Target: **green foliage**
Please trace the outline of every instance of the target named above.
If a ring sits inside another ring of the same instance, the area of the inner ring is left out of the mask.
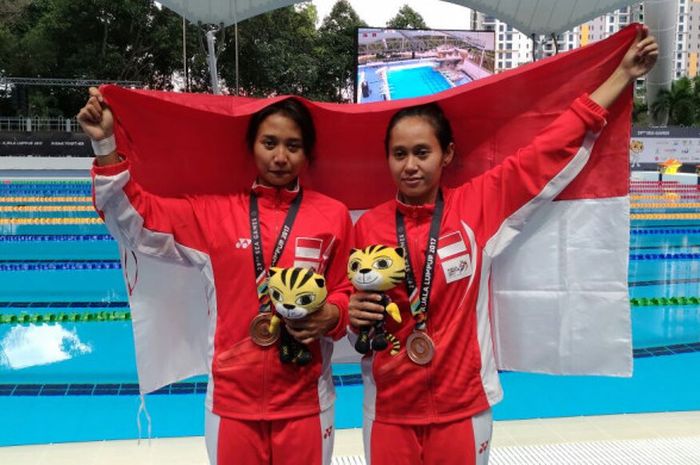
[[[648,115],[648,104],[640,99],[635,97],[633,104],[633,112],[632,117],[634,125],[643,126],[649,126]]]
[[[321,101],[341,101],[349,99],[354,76],[356,28],[366,25],[352,8],[347,0],[338,0],[317,31],[316,24],[318,15],[315,6],[309,2],[275,10],[246,20],[239,25],[239,87],[241,95],[266,96],[278,94],[295,94]],[[235,27],[228,27],[219,57],[218,68],[226,85],[232,93],[235,89]],[[195,88],[208,89],[208,71],[204,57]]]
[[[183,81],[182,17],[150,0],[0,0],[0,76],[118,80],[141,81],[147,88],[168,90]],[[251,18],[239,24],[239,82],[242,95],[265,96],[276,94],[300,94],[316,100],[342,101],[350,98],[354,75],[356,27],[366,26],[347,0],[339,0],[317,30],[318,14],[312,2],[305,2]],[[0,86],[0,115],[73,116],[84,103],[86,91],[82,88],[30,86]],[[189,90],[194,91],[210,91],[206,44],[202,28],[187,22],[186,46]],[[225,91],[234,93],[236,82],[235,28],[231,25],[218,35],[218,67]],[[422,18],[406,6],[398,16],[410,21],[411,25],[420,26]]]
[[[700,108],[696,90],[693,81],[686,77],[683,77],[673,82],[670,90],[663,89],[658,93],[656,101],[651,105],[651,112],[655,120],[659,121],[663,114],[668,114],[668,125],[685,126],[691,126],[698,120]]]
[[[314,55],[316,39],[315,21],[317,16],[315,8],[310,4],[304,4],[299,7],[287,7],[248,19],[239,25],[239,80],[242,93],[254,96],[264,96],[274,94],[301,94],[308,95],[317,78],[316,61]],[[233,27],[229,27],[226,32],[225,46],[219,58],[219,71],[229,88],[235,87],[235,33]]]
[[[347,0],[339,0],[334,6],[328,16],[324,19],[319,31],[318,45],[315,53],[318,65],[318,80],[313,93],[315,99],[333,101],[342,101],[351,97],[342,93],[351,87],[354,80],[356,31],[358,27],[367,27],[366,23],[360,19]]]
[[[404,29],[427,29],[427,26],[422,16],[406,4],[400,8],[400,9],[396,16],[389,20],[386,25],[391,28]]]
[[[180,65],[181,36],[179,16],[166,9],[160,9],[150,0],[125,0],[117,2],[106,0],[34,0],[12,14],[12,21],[3,25],[0,37],[9,35],[8,40],[0,40],[0,61],[4,75],[25,77],[79,78],[141,81],[149,87],[167,89],[172,88],[172,74]],[[27,102],[37,102],[40,108],[33,106],[18,109],[19,113],[73,115],[84,101],[85,89],[33,87],[17,91],[29,93]]]

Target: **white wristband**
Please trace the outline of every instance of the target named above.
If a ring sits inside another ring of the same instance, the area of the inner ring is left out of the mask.
[[[110,136],[100,140],[91,140],[93,151],[96,156],[104,156],[108,155],[116,150],[116,143],[114,135],[110,135]]]

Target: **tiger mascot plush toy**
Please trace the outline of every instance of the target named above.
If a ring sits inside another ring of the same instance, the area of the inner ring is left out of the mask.
[[[363,249],[353,249],[349,258],[348,267],[348,276],[353,285],[357,290],[380,293],[383,299],[378,303],[385,308],[385,312],[397,322],[401,324],[401,318],[398,306],[390,300],[384,292],[395,287],[405,279],[406,272],[405,267],[404,250],[400,247],[390,247],[382,245],[371,245]],[[364,327],[360,328],[359,336],[355,344],[355,348],[359,353],[364,354],[370,350],[379,351],[386,349],[390,341],[392,345],[391,355],[398,353],[400,349],[400,343],[394,335],[385,331],[385,323],[383,319],[373,325],[374,333],[370,338],[370,327]]]
[[[277,314],[272,317],[269,330],[272,335],[281,330],[280,339],[280,360],[284,363],[295,363],[299,365],[307,365],[312,359],[311,353],[307,346],[295,340],[288,332],[279,315],[287,319],[301,319],[323,307],[327,297],[327,290],[324,277],[307,268],[276,268],[272,267],[269,272],[268,292]]]

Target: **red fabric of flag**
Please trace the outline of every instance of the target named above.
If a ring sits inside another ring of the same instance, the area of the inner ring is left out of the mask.
[[[388,173],[383,144],[386,126],[393,113],[403,107],[435,101],[442,106],[453,126],[458,157],[446,173],[446,185],[461,183],[494,166],[528,142],[545,126],[568,107],[582,92],[591,92],[603,82],[619,63],[635,36],[638,25],[633,25],[605,40],[431,96],[368,104],[335,104],[314,102],[302,99],[312,112],[318,133],[316,159],[305,175],[304,184],[344,202],[350,209],[367,209],[395,195],[395,187]],[[187,194],[232,192],[249,186],[256,173],[245,143],[245,131],[251,114],[281,97],[268,99],[130,90],[114,86],[103,86],[102,92],[116,115],[118,148],[130,159],[133,177],[150,192],[172,196]],[[632,100],[631,90],[616,102],[590,161],[578,178],[559,196],[563,199],[617,196],[626,194],[628,187],[628,146]]]

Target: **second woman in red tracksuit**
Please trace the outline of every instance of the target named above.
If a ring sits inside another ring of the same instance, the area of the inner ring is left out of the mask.
[[[656,42],[643,31],[608,80],[589,96],[581,96],[527,146],[495,168],[454,189],[440,188],[441,173],[455,156],[450,125],[438,105],[430,104],[401,110],[390,120],[385,141],[388,165],[398,189],[397,198],[365,213],[355,226],[355,246],[362,249],[372,244],[403,246],[408,265],[407,285],[388,292],[402,310],[403,325],[387,320],[387,329],[401,341],[402,350],[395,356],[384,350],[363,357],[365,454],[369,465],[485,465],[488,461],[492,424],[491,407],[503,398],[494,358],[490,329],[488,291],[492,260],[510,243],[538,206],[555,198],[581,171],[597,135],[605,124],[606,110],[629,84],[652,68],[658,54]],[[358,292],[351,296],[349,309],[351,325],[356,328],[383,318],[383,309],[376,294]]]
[[[299,186],[298,178],[312,153],[315,136],[310,112],[296,100],[288,99],[270,105],[251,117],[247,141],[259,174],[251,188],[232,195],[166,198],[147,193],[131,177],[129,164],[113,148],[97,154],[93,172],[95,204],[111,233],[126,247],[164,261],[199,267],[207,293],[210,312],[210,381],[206,401],[206,440],[211,463],[221,465],[329,465],[332,453],[334,388],[330,369],[333,341],[346,333],[349,290],[345,269],[351,235],[350,217],[346,207],[337,201]],[[249,335],[250,322],[270,310],[265,291],[258,295],[271,265],[282,267],[310,267],[325,275],[329,294],[324,308],[303,320],[288,322],[290,334],[311,347],[312,362],[305,366],[281,362],[276,346],[258,346]],[[100,146],[114,147],[109,141],[113,128],[111,111],[102,105],[102,97],[96,89],[91,89],[91,97],[77,117],[86,133]]]

